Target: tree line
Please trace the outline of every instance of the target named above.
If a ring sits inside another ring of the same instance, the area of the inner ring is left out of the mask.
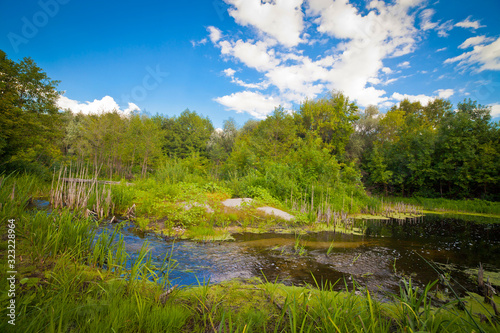
[[[240,129],[232,118],[225,121],[222,129],[215,129],[210,120],[189,109],[174,117],[159,115],[150,117],[138,114],[125,115],[115,112],[87,115],[58,110],[56,103],[59,94],[56,81],[52,80],[29,57],[16,63],[0,52],[0,169],[4,171],[17,169],[43,173],[63,163],[86,163],[99,168],[104,177],[115,178],[145,177],[167,163],[181,163],[186,169],[206,179],[229,181],[245,179],[248,188],[266,188],[272,196],[283,200],[295,193],[312,192],[312,188],[343,192],[351,196],[366,190],[391,195],[460,198],[479,197],[498,201],[500,190],[500,131],[498,122],[492,122],[489,108],[468,99],[458,104],[455,110],[448,100],[436,99],[423,106],[418,102],[402,101],[383,114],[374,105],[362,110],[343,93],[333,92],[321,98],[305,100],[293,113],[278,107],[264,120],[249,120]]]

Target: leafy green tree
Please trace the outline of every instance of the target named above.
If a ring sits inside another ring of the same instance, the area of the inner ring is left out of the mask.
[[[393,175],[393,171],[388,170],[388,166],[386,162],[382,153],[381,153],[378,148],[375,144],[370,153],[366,167],[369,175],[369,180],[372,184],[377,185],[383,186],[384,192],[386,196],[388,193],[388,185],[391,180]]]
[[[377,106],[369,105],[363,112],[359,112],[358,115],[359,119],[354,122],[354,133],[350,136],[349,141],[346,147],[346,156],[349,161],[357,161],[358,163],[362,163],[363,153],[371,150],[374,142],[379,131],[380,125],[379,110]]]
[[[0,168],[25,168],[36,163],[50,165],[51,161],[60,154],[56,141],[62,137],[62,118],[56,105],[59,93],[56,89],[58,82],[50,79],[35,63],[31,58],[24,58],[20,63],[8,59],[6,53],[0,50]]]
[[[333,92],[327,97],[314,100],[307,100],[301,105],[299,110],[296,115],[299,136],[305,139],[308,135],[320,138],[322,143],[322,147],[328,149],[332,154],[343,155],[350,136],[354,131],[353,123],[360,117],[357,115],[358,107],[354,102],[350,102],[348,97],[339,92]]]
[[[204,157],[208,157],[207,148],[207,144],[214,129],[210,119],[202,117],[195,112],[189,111],[188,109],[183,111],[179,117],[168,118],[164,118],[161,123],[161,126],[164,131],[164,144],[163,149],[165,154],[174,157],[185,158],[189,156],[193,153],[197,153]]]
[[[235,143],[233,151],[228,162],[230,167],[236,168],[240,174],[246,173],[252,168],[260,168],[262,171],[268,163],[273,163],[284,160],[288,154],[294,150],[294,145],[296,138],[296,128],[293,116],[286,112],[282,107],[278,107],[264,120],[258,122],[250,121],[243,128]]]
[[[435,157],[436,180],[439,184],[440,194],[455,197],[468,197],[475,194],[475,183],[479,183],[483,187],[495,178],[496,169],[491,164],[496,158],[496,153],[493,135],[496,131],[491,121],[490,109],[469,99],[457,104],[457,112],[448,112],[443,119],[439,129]],[[489,165],[492,169],[483,169]]]
[[[207,149],[211,160],[214,161],[217,166],[223,162],[227,160],[232,151],[233,147],[238,131],[235,123],[232,118],[224,121],[224,128],[221,130],[215,130],[212,134],[207,144]]]

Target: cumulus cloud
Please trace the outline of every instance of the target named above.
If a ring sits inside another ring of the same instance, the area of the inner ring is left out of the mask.
[[[65,96],[60,96],[57,102],[57,106],[62,110],[69,110],[74,113],[93,114],[99,114],[116,111],[124,115],[128,115],[135,111],[139,111],[141,110],[136,104],[132,103],[128,103],[128,107],[122,111],[120,107],[111,96],[105,96],[99,100],[96,99],[92,102],[84,102],[82,103],[75,100],[70,99]]]
[[[438,97],[441,98],[446,99],[454,95],[454,90],[452,89],[438,89],[436,92],[438,93]]]
[[[209,37],[212,43],[216,43],[220,40],[222,36],[222,32],[218,28],[211,26],[210,25],[207,29],[209,33]]]
[[[225,41],[221,41],[219,45],[221,49],[221,54],[225,56],[232,57],[240,61],[247,66],[255,69],[259,71],[264,71],[269,70],[277,66],[280,62],[275,56],[275,51],[271,48],[267,42],[261,41],[254,43],[250,41],[244,41],[240,39],[235,42]]]
[[[258,92],[244,91],[231,94],[226,96],[215,98],[215,101],[225,106],[228,110],[232,110],[238,113],[246,112],[258,119],[264,119],[269,114],[273,112],[274,108],[280,105],[285,106],[287,105],[277,97],[265,95]]]
[[[258,110],[277,100],[284,103],[298,103],[307,98],[313,98],[330,90],[342,91],[361,106],[378,105],[390,102],[385,90],[379,88],[398,80],[389,76],[395,72],[384,64],[384,60],[409,54],[415,50],[420,32],[415,26],[415,18],[423,0],[400,0],[389,3],[382,1],[369,1],[364,9],[351,4],[346,0],[295,0],[291,1],[281,0],[266,1],[254,0],[225,0],[230,6],[229,13],[239,25],[251,27],[255,33],[249,38],[242,38],[240,34],[223,36],[219,29],[216,38],[209,37],[220,50],[221,55],[225,60],[238,62],[262,74],[260,83],[245,82],[235,77],[235,72],[226,70],[225,74],[234,83],[251,90],[220,97],[215,100],[230,109],[240,112],[247,112],[253,115],[264,114],[251,106],[249,100],[259,104]],[[336,46],[315,57],[309,54],[305,55],[302,48],[314,40],[334,41]],[[448,29],[453,23],[432,22],[433,10],[426,10],[420,15],[421,23],[428,29]],[[407,69],[410,65],[408,61],[402,61],[399,67]],[[243,103],[238,106],[235,101]]]
[[[500,117],[500,103],[495,103],[488,106],[492,107],[491,108],[491,112],[490,113],[492,117],[493,118]]]
[[[484,26],[480,25],[480,21],[479,20],[473,21],[471,21],[471,15],[464,20],[455,24],[456,27],[467,28],[475,30],[481,28],[486,26]]]
[[[410,63],[407,61],[403,61],[405,62],[400,63],[397,65],[398,67],[406,69],[406,68],[410,68]]]
[[[231,68],[226,68],[228,69],[223,70],[223,72],[226,76],[231,77],[233,77],[236,72],[236,71]]]
[[[473,39],[471,42],[471,38],[467,39],[461,46],[465,45],[463,48],[474,45],[473,50],[452,58],[446,59],[444,63],[458,63],[458,65],[464,67],[471,66],[475,66],[477,71],[480,72],[486,70],[500,70],[500,37],[488,44],[487,42],[493,40],[485,38]]]
[[[245,26],[252,26],[260,33],[270,36],[286,47],[292,47],[298,45],[302,40],[300,36],[304,27],[303,16],[301,8],[303,0],[278,0],[272,1],[250,0],[226,0],[224,1],[232,6],[228,11],[238,24]]]

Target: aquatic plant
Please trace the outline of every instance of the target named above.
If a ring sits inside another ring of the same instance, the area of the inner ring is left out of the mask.
[[[302,243],[300,234],[295,234],[295,240],[293,248],[294,248],[294,253],[297,255],[301,256],[305,254],[306,254],[307,251]]]

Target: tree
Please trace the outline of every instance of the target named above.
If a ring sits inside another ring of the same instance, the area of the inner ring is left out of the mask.
[[[56,89],[58,82],[50,79],[29,57],[17,63],[7,58],[6,53],[0,50],[0,169],[10,168],[27,167],[37,162],[49,165],[54,157],[60,155],[56,141],[63,136],[62,118],[56,105],[59,93]]]
[[[354,133],[350,136],[349,141],[346,147],[346,156],[348,160],[360,162],[365,151],[370,151],[379,131],[380,125],[379,111],[378,106],[370,105],[363,112],[359,112],[358,115],[359,119],[354,122]]]
[[[439,191],[443,196],[443,184],[447,189],[447,196],[460,197],[467,197],[474,194],[474,187],[478,184],[484,189],[486,184],[496,178],[497,168],[488,168],[496,158],[495,141],[495,135],[496,131],[491,121],[490,109],[469,99],[457,104],[457,112],[447,112],[442,121],[438,133],[435,156],[436,179],[439,183]]]
[[[164,153],[173,157],[185,158],[197,152],[202,157],[208,157],[207,149],[207,144],[214,129],[210,119],[202,117],[195,112],[189,111],[187,108],[179,117],[165,118],[161,121],[161,126],[164,131],[164,145],[163,147]]]
[[[223,130],[214,130],[207,144],[207,148],[209,156],[215,163],[217,165],[227,160],[233,148],[234,142],[238,133],[238,131],[234,119],[230,118],[230,119],[224,121],[224,126]]]
[[[376,144],[371,151],[366,168],[367,168],[370,182],[376,185],[382,185],[386,196],[388,193],[388,185],[394,173],[390,170],[386,170],[389,169],[382,153],[381,154]]]
[[[353,123],[360,117],[357,115],[358,107],[354,102],[350,102],[348,97],[339,92],[333,92],[327,97],[314,100],[307,100],[301,105],[296,117],[298,124],[299,135],[303,138],[311,135],[320,138],[322,143],[323,148],[327,148],[333,155],[343,155],[350,136],[354,131]]]

